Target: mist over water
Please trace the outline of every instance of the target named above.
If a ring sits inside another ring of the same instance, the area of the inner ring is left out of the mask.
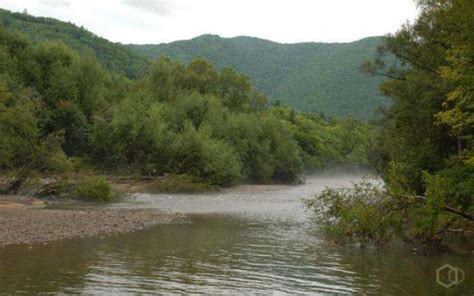
[[[244,185],[209,194],[188,195],[184,194],[135,194],[113,207],[139,208],[158,208],[167,211],[185,213],[186,223],[159,226],[135,233],[104,238],[93,238],[52,243],[31,248],[25,246],[0,249],[0,292],[75,292],[89,294],[179,293],[234,294],[264,293],[315,294],[338,293],[345,294],[380,293],[417,295],[428,294],[433,295],[445,293],[445,289],[436,283],[436,268],[447,263],[463,268],[466,272],[466,281],[450,291],[459,295],[474,290],[471,274],[474,258],[458,256],[423,257],[401,249],[366,250],[355,247],[337,245],[324,237],[301,200],[313,195],[328,186],[338,188],[346,186],[361,179],[361,175],[335,175],[327,174],[308,177],[305,184],[294,186],[271,185],[267,186]]]

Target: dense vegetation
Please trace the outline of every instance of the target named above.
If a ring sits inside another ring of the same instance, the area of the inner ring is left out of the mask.
[[[36,17],[21,13],[14,13],[0,8],[0,25],[12,32],[20,33],[25,35],[33,40],[39,41],[52,40],[59,40],[79,52],[93,51],[103,66],[110,70],[120,74],[126,75],[130,78],[136,78],[146,73],[150,64],[150,60],[141,55],[127,49],[122,45],[111,42],[75,25],[50,18]]]
[[[418,242],[443,246],[448,233],[472,234],[474,215],[474,137],[474,30],[474,2],[469,0],[418,0],[421,13],[415,24],[403,26],[396,34],[388,37],[380,48],[378,58],[364,66],[368,72],[390,78],[381,84],[381,90],[394,101],[393,106],[386,110],[384,119],[380,123],[381,129],[375,141],[374,164],[386,181],[386,188],[381,190],[364,183],[351,190],[326,190],[315,200],[309,202],[316,210],[331,232],[355,238],[380,242],[390,241],[395,235],[410,242]],[[384,59],[388,55],[395,55],[399,62],[394,64]]]
[[[369,38],[351,43],[336,43],[332,44],[320,43],[280,44],[255,38],[241,37],[227,39],[216,36],[206,35],[190,40],[157,45],[124,45],[111,42],[73,24],[49,18],[35,17],[21,13],[13,13],[0,8],[0,25],[12,32],[24,34],[33,41],[61,41],[81,54],[90,51],[97,57],[99,62],[107,69],[132,79],[140,78],[147,74],[152,60],[162,55],[187,63],[199,57],[206,59],[218,69],[228,67],[249,76],[257,91],[264,93],[271,103],[279,102],[296,110],[323,114],[328,117],[337,117],[350,116],[361,119],[373,118],[374,112],[380,106],[386,106],[390,101],[378,92],[377,86],[381,79],[365,76],[360,70],[360,65],[363,60],[374,57],[376,48],[382,41],[380,37]]]
[[[157,59],[152,65],[148,75],[133,81],[106,70],[91,51],[77,52],[60,42],[50,41],[32,42],[0,28],[0,168],[10,179],[3,191],[16,192],[31,174],[63,173],[73,170],[88,169],[99,173],[129,174],[150,176],[173,175],[189,175],[195,181],[217,186],[227,186],[241,181],[252,182],[298,182],[304,169],[319,169],[332,165],[367,165],[368,159],[367,152],[371,130],[370,125],[354,120],[326,120],[316,115],[297,113],[285,107],[268,108],[265,96],[253,90],[249,78],[228,68],[218,71],[203,59],[197,59],[186,65],[166,58]],[[109,199],[109,192],[100,179],[75,192],[103,192]]]
[[[316,43],[282,44],[250,37],[223,38],[212,35],[204,35],[193,39],[157,45],[128,45],[133,49],[152,58],[162,55],[187,62],[199,57],[206,59],[218,68],[230,67],[249,76],[257,89],[267,95],[271,102],[279,101],[284,105],[302,111],[323,113],[327,116],[352,116],[365,119],[372,117],[375,110],[380,106],[386,106],[389,99],[381,95],[377,88],[381,79],[366,76],[360,70],[360,64],[366,59],[375,57],[376,49],[383,39],[378,37],[369,38],[350,43]]]

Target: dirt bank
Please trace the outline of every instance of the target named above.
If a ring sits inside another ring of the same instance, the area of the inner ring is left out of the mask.
[[[100,235],[107,235],[131,232],[155,225],[177,222],[182,218],[178,215],[154,210],[116,209],[108,208],[99,208],[91,206],[74,209],[44,209],[42,202],[34,199],[14,196],[0,196],[0,246],[16,244],[24,244],[45,243],[49,241]]]

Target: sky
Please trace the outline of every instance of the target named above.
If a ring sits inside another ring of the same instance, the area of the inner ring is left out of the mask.
[[[413,0],[0,0],[0,7],[21,13],[25,8],[30,15],[52,17],[79,25],[100,36],[115,42],[143,44],[156,44],[188,39],[204,34],[216,34],[223,37],[252,36],[283,43],[312,42],[349,42],[372,36],[379,36],[396,31],[402,24],[415,19],[417,10]]]

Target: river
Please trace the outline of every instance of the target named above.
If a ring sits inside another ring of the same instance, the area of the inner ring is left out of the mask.
[[[432,257],[418,255],[406,249],[393,247],[377,250],[338,245],[324,237],[301,201],[326,187],[344,187],[361,176],[335,176],[308,177],[305,184],[296,186],[240,186],[215,193],[194,195],[148,194],[135,194],[111,207],[142,208],[157,208],[168,211],[185,213],[186,223],[163,225],[130,234],[53,242],[45,245],[0,247],[0,294],[10,294],[14,292],[33,293],[132,294],[204,293],[209,294],[348,294],[433,295],[474,295],[474,257],[447,255]],[[465,281],[448,289],[441,286],[436,282],[436,269],[448,263],[465,272]]]

